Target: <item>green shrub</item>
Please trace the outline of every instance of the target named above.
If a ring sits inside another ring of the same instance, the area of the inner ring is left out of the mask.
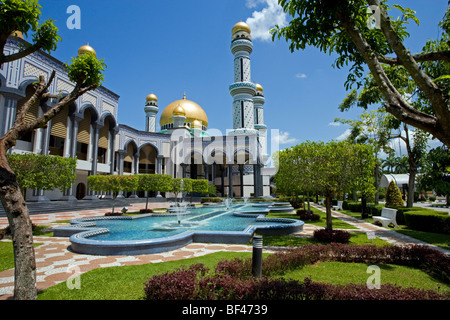
[[[404,213],[410,211],[426,211],[432,213],[435,211],[433,210],[420,207],[414,207],[410,208],[406,207],[402,206],[404,207],[393,207],[391,208],[397,209],[397,213],[396,218],[398,224],[402,224],[404,225],[406,224],[404,216]]]
[[[407,211],[403,212],[405,223],[409,228],[415,230],[432,232],[439,233],[450,234],[450,217],[447,212],[440,212],[432,210],[416,210],[412,211]]]
[[[348,205],[348,210],[350,210],[352,212],[362,212],[362,203],[360,202],[350,202],[346,205]]]
[[[386,207],[402,207],[404,206],[404,202],[400,191],[396,184],[392,181],[391,181],[388,187],[386,195]]]
[[[375,204],[372,204],[368,205],[368,207],[369,215],[374,216],[381,216],[381,212],[384,207],[385,207],[384,204],[380,204],[376,205]]]

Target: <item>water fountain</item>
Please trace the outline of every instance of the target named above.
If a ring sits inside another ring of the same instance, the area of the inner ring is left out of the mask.
[[[230,198],[226,197],[228,198],[224,198],[223,202],[227,210],[230,210],[233,200],[234,199]]]
[[[181,202],[178,201],[178,197],[176,195],[175,200],[175,202],[171,202],[170,201],[171,205],[168,209],[168,213],[175,213],[177,217],[178,225],[182,224],[181,223],[181,218],[185,215],[190,213],[187,209],[189,203],[187,202],[183,199],[184,181],[185,180],[181,179],[180,184]]]
[[[171,207],[168,208],[168,212],[171,213],[175,213],[177,217],[178,224],[180,225],[181,223],[181,218],[185,215],[189,214],[190,213],[187,209],[189,203],[183,200],[181,202],[175,201],[177,202],[171,202]]]

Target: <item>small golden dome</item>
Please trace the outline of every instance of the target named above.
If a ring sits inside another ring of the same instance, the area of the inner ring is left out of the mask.
[[[156,96],[156,94],[155,96],[152,92],[152,94],[149,94],[146,99],[147,102],[152,101],[153,101],[157,102],[158,100]]]
[[[87,53],[92,53],[96,58],[96,53],[94,49],[90,46],[89,45],[88,43],[87,45],[85,45],[79,48],[78,53],[80,55]]]
[[[185,116],[186,114],[182,106],[180,105],[178,105],[174,110],[172,114],[173,115],[178,115],[176,116],[182,115],[180,116]]]
[[[191,125],[192,128],[200,128],[201,130],[202,126],[202,122],[198,120],[194,120]]]
[[[208,127],[208,119],[206,114],[204,110],[196,103],[190,100],[186,99],[186,96],[184,95],[183,99],[175,101],[171,103],[162,111],[160,119],[160,125],[161,127],[165,125],[173,122],[172,116],[174,115],[174,111],[179,107],[183,108],[184,114],[182,115],[186,116],[185,123],[193,123],[194,120],[197,120],[201,122],[203,126]]]
[[[11,34],[11,36],[14,36],[19,38],[24,39],[23,33],[20,31],[13,31]]]
[[[256,90],[262,92],[263,92],[263,88],[260,84],[256,83],[255,86],[256,84]]]
[[[250,34],[251,32],[251,30],[247,23],[241,21],[235,24],[232,30],[232,35],[240,31],[244,31]]]

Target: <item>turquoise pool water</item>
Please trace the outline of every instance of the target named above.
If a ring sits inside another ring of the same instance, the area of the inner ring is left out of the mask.
[[[200,208],[189,208],[190,214],[182,216],[179,225],[177,216],[152,216],[131,220],[95,220],[95,227],[107,228],[111,232],[90,236],[89,239],[99,241],[118,241],[141,240],[169,237],[188,231],[200,230],[205,231],[243,231],[250,226],[267,226],[286,225],[286,222],[263,221],[256,221],[259,214],[255,214],[250,217],[233,216],[233,212],[245,211],[246,205],[234,205],[228,210],[224,207],[210,208],[206,207]]]

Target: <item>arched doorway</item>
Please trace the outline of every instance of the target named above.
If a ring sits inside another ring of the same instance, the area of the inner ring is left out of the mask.
[[[134,174],[135,172],[134,161],[135,163],[135,156],[137,153],[137,147],[135,141],[131,141],[127,144],[126,149],[126,154],[123,161],[123,172],[126,173],[130,173]]]
[[[80,121],[79,126],[77,138],[77,142],[76,155],[79,160],[89,161],[89,150],[91,142],[92,125],[97,119],[97,115],[94,109],[90,107],[84,111],[84,118]]]
[[[139,174],[155,174],[156,172],[156,168],[157,150],[153,145],[147,144],[140,148],[139,155]]]

